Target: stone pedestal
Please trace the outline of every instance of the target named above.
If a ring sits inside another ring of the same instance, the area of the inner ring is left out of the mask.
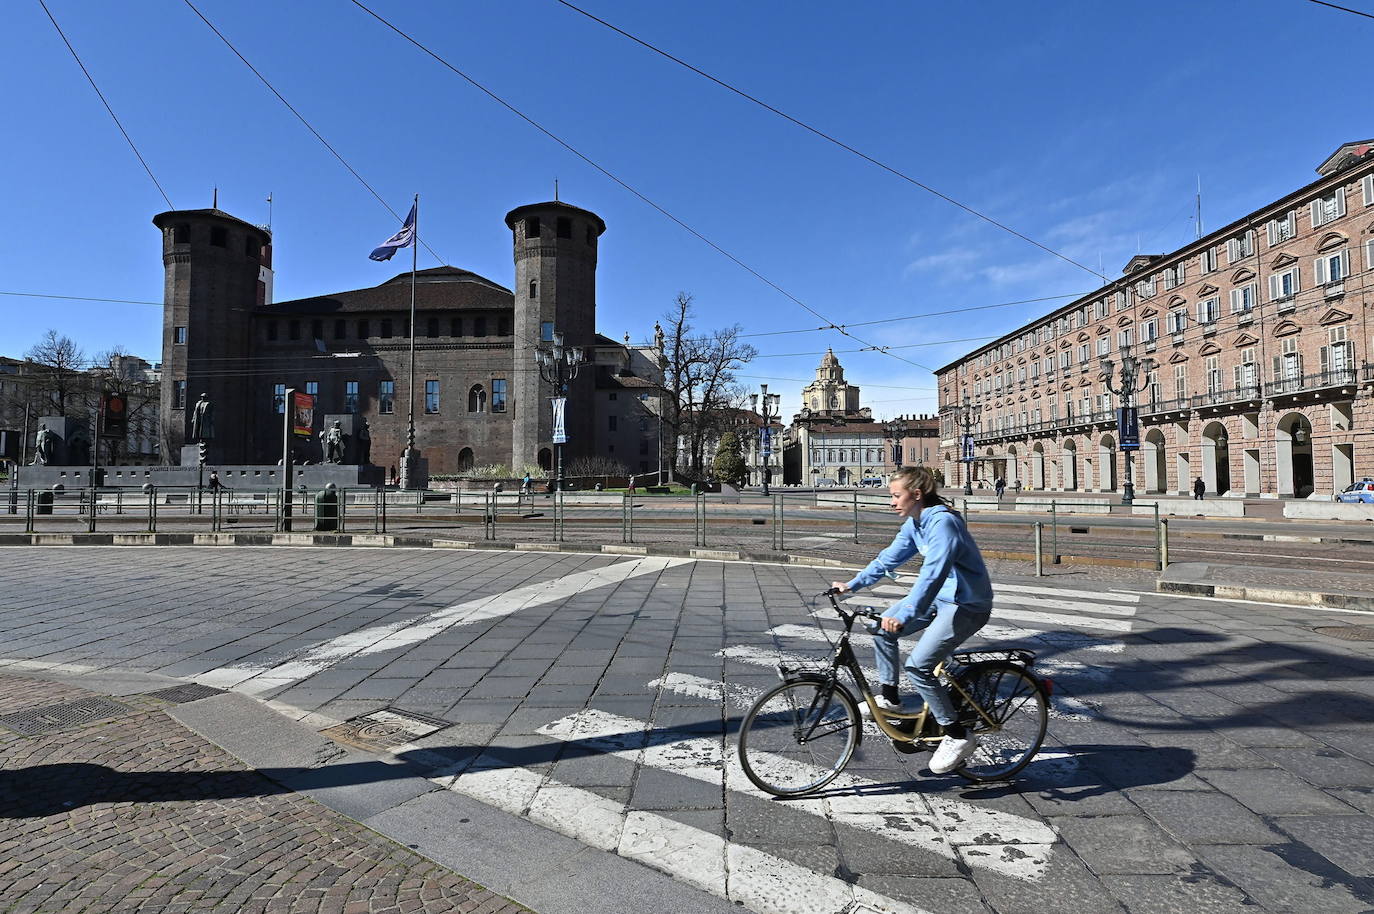
[[[200,465],[200,443],[181,446],[179,466],[196,468]],[[222,456],[214,441],[206,442],[206,456],[204,462],[206,466],[221,462]]]
[[[54,442],[52,459],[48,461],[48,466],[88,466],[91,462],[91,439],[90,432],[85,422],[70,418],[49,416],[38,418],[38,428],[46,428],[50,434],[54,436]]]
[[[427,489],[429,480],[427,459],[421,456],[418,449],[408,449],[402,452],[399,471],[400,477],[399,481],[401,489],[412,490]]]
[[[366,420],[356,414],[326,414],[320,435],[316,439],[321,462],[325,460],[324,434],[328,433],[336,421],[340,422],[340,427],[344,435],[344,443],[342,465],[371,465],[369,443],[363,439],[362,434],[366,426]]]

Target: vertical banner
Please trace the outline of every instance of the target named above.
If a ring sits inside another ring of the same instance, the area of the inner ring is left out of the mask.
[[[314,398],[311,394],[293,390],[291,404],[293,433],[297,436],[309,438],[312,433],[313,426]]]
[[[761,430],[762,444],[762,455],[765,461],[772,455],[771,438],[771,428],[765,425]]]
[[[552,435],[551,441],[555,444],[562,444],[567,442],[565,419],[566,397],[552,397],[551,401],[553,412]]]
[[[1136,407],[1130,406],[1117,409],[1119,448],[1125,450],[1139,448],[1138,412]]]
[[[961,459],[966,462],[971,462],[975,459],[974,448],[974,439],[972,434],[965,434],[962,439],[962,454]]]

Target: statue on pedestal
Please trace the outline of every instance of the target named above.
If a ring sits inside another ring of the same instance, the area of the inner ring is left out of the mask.
[[[343,460],[345,435],[342,430],[340,421],[335,420],[330,428],[321,434],[323,445],[325,463],[341,464]]]
[[[195,441],[211,441],[214,437],[214,430],[213,407],[206,393],[202,393],[193,409],[191,419],[191,438]]]
[[[366,419],[359,418],[360,426],[357,432],[358,445],[359,449],[359,463],[362,465],[370,465],[370,449],[371,445],[370,430]]]
[[[45,426],[40,426],[37,431],[35,441],[35,452],[33,465],[51,465],[54,458],[56,442],[56,436]]]

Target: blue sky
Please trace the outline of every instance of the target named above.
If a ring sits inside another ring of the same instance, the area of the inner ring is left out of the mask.
[[[1298,0],[1207,2],[873,2],[863,3],[585,0],[579,5],[1084,264],[1114,277],[1134,253],[1170,250],[1192,239],[1195,181],[1202,179],[1204,228],[1216,228],[1316,177],[1312,169],[1342,142],[1374,136],[1365,49],[1374,21]],[[839,324],[1088,291],[1100,280],[797,128],[550,0],[377,2],[373,8],[769,280]],[[503,215],[514,206],[551,198],[556,177],[562,200],[597,211],[609,224],[599,252],[599,330],[643,340],[680,290],[694,295],[703,329],[739,322],[747,334],[815,327],[822,322],[561,148],[345,0],[194,0],[199,8],[400,214],[421,193],[421,236],[444,260],[510,286],[513,271]],[[185,5],[169,0],[46,0],[177,209],[207,207],[218,185],[220,207],[251,222],[267,222],[266,195],[273,193],[277,300],[375,285],[406,267],[365,257],[398,224]],[[8,87],[0,185],[11,238],[0,250],[0,292],[161,301],[160,239],[149,218],[167,208],[35,0],[9,5],[0,44],[0,76]],[[932,374],[828,331],[752,338],[763,356],[742,371],[747,383],[768,382],[790,416],[827,345],[833,347],[876,416],[935,411]],[[118,343],[154,361],[160,356],[161,308],[0,295],[0,354],[18,356],[50,327],[76,339],[90,354]],[[905,359],[933,369],[1048,309],[1051,301],[855,329],[870,344],[900,346]]]

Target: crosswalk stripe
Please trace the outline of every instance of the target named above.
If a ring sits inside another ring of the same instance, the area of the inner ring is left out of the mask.
[[[883,784],[842,772],[827,789],[844,793],[788,801],[787,808],[802,811],[881,836],[889,840],[952,858],[956,848],[976,846],[981,853],[964,857],[968,864],[1023,879],[1035,879],[1044,874],[1057,833],[1041,822],[962,801],[914,793],[893,794]],[[676,774],[722,786],[727,790],[767,798],[746,779],[735,752],[726,750],[721,739],[697,738],[678,739],[648,730],[644,722],[591,708],[547,724],[539,733]]]
[[[1026,596],[995,597],[993,615],[1032,621],[1041,621],[1033,616],[1018,615],[1032,610],[1010,609],[1017,606],[1064,610],[1073,613],[1090,614],[1094,613],[1107,616],[1134,616],[1136,611],[1130,608],[1027,597]],[[1074,615],[1066,617],[1050,617],[1055,626],[1094,627],[1112,631],[1132,631],[1132,623],[1088,615]],[[885,610],[896,604],[898,600],[883,598],[875,599],[878,595],[866,596],[862,594],[842,600],[845,605]],[[827,611],[816,615],[829,615]]]
[[[994,617],[1017,621],[1038,623],[1053,626],[1065,626],[1120,633],[1127,633],[1132,631],[1133,626],[1130,620],[1080,617],[1067,618],[1056,614],[1027,610],[1010,609],[999,606],[994,608]]]
[[[761,914],[850,914],[866,910],[881,914],[930,914],[924,909],[903,903],[746,846],[728,843],[724,838],[653,813],[629,809],[627,805],[515,766],[503,766],[497,759],[487,758],[492,767],[469,769],[459,774],[431,777],[434,783],[593,846],[656,869],[672,877]]]
[[[1048,598],[1041,598],[1017,594],[1005,595],[999,592],[994,601],[994,612],[1001,606],[1006,605],[1052,609],[1081,613],[1093,613],[1106,616],[1128,617],[1137,615],[1137,609],[1133,607],[1094,602],[1072,601]]]
[[[688,674],[671,673],[647,683],[648,688],[662,689],[699,698],[715,699],[742,712],[748,711],[764,691],[736,684],[728,684]],[[887,738],[878,726],[864,715],[863,724],[865,735],[875,738]]]
[[[1139,603],[1141,596],[1137,593],[1126,593],[1114,591],[1080,591],[1058,588],[1011,584],[995,583],[993,586],[994,596],[1004,593],[1026,594],[1032,596],[1061,597],[1079,601],[1126,603]],[[889,583],[881,583],[857,592],[883,595],[901,598],[909,594],[912,587]]]
[[[990,641],[1007,642],[1034,641],[1059,647],[1110,653],[1123,653],[1125,645],[1119,641],[1104,639],[1083,633],[1069,631],[1028,629],[1001,625],[991,622],[978,631],[977,637]],[[825,609],[812,611],[811,616],[825,620],[834,620],[833,610]],[[1063,620],[1056,619],[1054,625],[1059,625]],[[875,605],[875,609],[887,608]],[[839,633],[831,630],[835,636]]]
[[[611,564],[512,589],[504,592],[456,604],[421,617],[360,629],[307,648],[286,662],[264,667],[235,665],[210,671],[194,678],[198,683],[256,694],[301,680],[336,665],[345,658],[410,647],[456,626],[497,619],[522,610],[558,602],[591,589],[617,584],[640,575],[655,574],[672,567],[689,563],[690,559],[649,557]]]

